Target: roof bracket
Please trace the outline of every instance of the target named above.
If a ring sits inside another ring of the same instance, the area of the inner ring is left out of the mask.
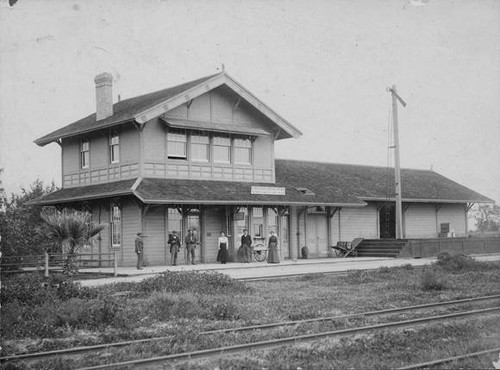
[[[466,212],[469,212],[471,208],[476,204],[474,203],[468,203],[466,206]]]
[[[235,103],[233,109],[233,110],[237,110],[240,104],[242,99],[240,98],[242,97],[238,97],[238,98]]]
[[[191,99],[187,101],[187,105],[186,103],[188,109],[189,109],[194,99]]]

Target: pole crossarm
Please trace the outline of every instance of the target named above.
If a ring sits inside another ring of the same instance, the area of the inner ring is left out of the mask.
[[[389,87],[388,86],[387,91],[392,93],[402,105],[404,107],[406,107],[406,103],[399,95],[395,89],[394,85],[393,87]]]

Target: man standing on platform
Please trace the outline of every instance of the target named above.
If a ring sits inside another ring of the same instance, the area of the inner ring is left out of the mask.
[[[181,243],[176,231],[174,230],[169,236],[168,242],[166,242],[170,245],[171,261],[171,265],[176,267],[177,263],[177,258]]]
[[[241,244],[243,247],[243,262],[248,263],[251,261],[251,249],[252,239],[250,235],[248,235],[248,231],[244,228],[243,233],[243,234],[241,238]]]
[[[137,267],[138,271],[143,269],[144,251],[142,233],[138,232],[135,241],[135,252],[137,255]]]
[[[185,238],[185,242],[187,250],[187,264],[189,264],[190,257],[191,255],[191,262],[194,266],[195,262],[195,251],[196,245],[198,241],[196,235],[194,235],[194,233],[193,229],[188,229],[188,234]]]

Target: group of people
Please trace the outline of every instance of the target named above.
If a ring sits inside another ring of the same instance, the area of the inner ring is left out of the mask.
[[[183,239],[187,250],[187,263],[195,265],[195,251],[198,244],[198,239],[193,229],[189,229],[187,236]],[[252,258],[252,238],[245,229],[241,238],[241,261],[245,263],[251,262]],[[181,247],[181,240],[176,231],[172,231],[169,235],[168,243],[170,247],[170,253],[171,257],[170,264],[176,267],[178,254]],[[218,248],[217,261],[225,265],[229,259],[229,255],[228,251],[229,241],[223,230],[221,232],[218,239]],[[271,235],[268,241],[268,263],[279,263],[278,239],[275,232],[271,230]],[[135,251],[137,255],[137,269],[142,270],[144,262],[144,251],[143,234],[138,232],[135,242]]]
[[[195,251],[198,244],[198,240],[195,234],[193,229],[189,229],[187,235],[184,240],[185,245],[187,250],[187,263],[195,264]],[[168,244],[170,245],[171,265],[176,266],[177,262],[178,253],[181,246],[181,241],[175,230],[169,236]]]

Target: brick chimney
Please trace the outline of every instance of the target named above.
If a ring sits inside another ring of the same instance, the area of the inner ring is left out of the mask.
[[[106,72],[98,75],[95,77],[96,93],[96,120],[98,121],[106,118],[113,115],[112,82],[113,78],[111,74]]]

